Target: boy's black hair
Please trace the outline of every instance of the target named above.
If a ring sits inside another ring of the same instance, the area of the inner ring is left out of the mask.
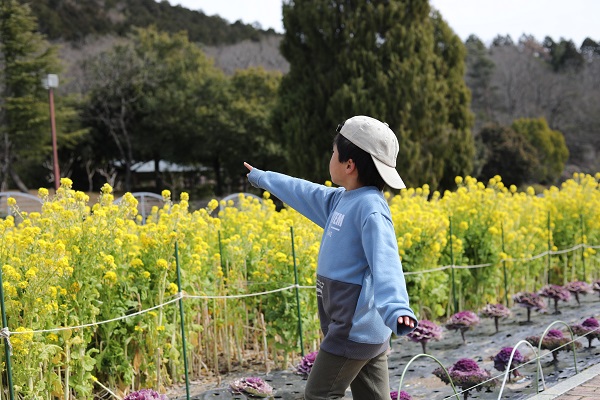
[[[358,181],[365,186],[376,186],[381,192],[386,184],[378,172],[371,155],[354,144],[339,133],[339,127],[338,132],[334,138],[333,143],[337,148],[339,162],[344,162],[352,159],[355,163],[358,174]]]

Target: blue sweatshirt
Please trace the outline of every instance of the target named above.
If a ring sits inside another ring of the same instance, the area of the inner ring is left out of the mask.
[[[342,188],[332,188],[273,172],[267,172],[254,168],[248,175],[250,183],[257,187],[265,189],[324,229],[318,260],[316,285],[320,323],[324,338],[321,345],[322,349],[333,354],[353,359],[364,360],[372,358],[388,349],[391,334],[404,335],[415,329],[397,323],[399,316],[408,316],[417,320],[410,306],[389,207],[381,191],[371,185],[349,191]]]

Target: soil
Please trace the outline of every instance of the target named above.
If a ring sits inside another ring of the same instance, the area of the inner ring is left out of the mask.
[[[527,309],[516,306],[512,308],[512,316],[499,321],[499,333],[496,332],[493,318],[482,318],[479,324],[465,333],[466,344],[462,339],[459,331],[444,330],[442,340],[427,343],[427,353],[436,358],[447,368],[461,358],[472,358],[497,379],[497,386],[489,391],[470,391],[467,398],[482,400],[497,399],[504,377],[503,373],[494,369],[493,357],[504,347],[512,347],[529,336],[541,336],[548,327],[561,330],[569,335],[565,325],[557,321],[562,321],[569,325],[579,324],[589,317],[600,319],[600,297],[595,293],[580,297],[580,306],[573,297],[569,302],[559,302],[559,314],[553,314],[554,309],[551,301],[547,313],[531,312],[531,323],[527,324]],[[530,362],[518,368],[522,377],[517,381],[508,381],[502,392],[502,399],[519,400],[536,395],[535,381],[539,382],[539,390],[543,391],[543,383],[548,388],[563,380],[575,375],[575,364],[579,372],[600,362],[600,347],[588,348],[588,338],[579,338],[580,348],[575,352],[576,364],[572,352],[559,351],[556,363],[552,363],[552,354],[542,349],[541,362],[543,373],[538,380],[535,362]],[[222,376],[218,379],[208,377],[204,382],[190,382],[190,399],[246,399],[245,395],[233,395],[228,389],[230,381],[242,377],[257,376],[262,378],[274,388],[274,399],[303,399],[304,380],[292,370],[261,373],[258,365],[256,370],[246,370]],[[433,400],[446,398],[454,394],[450,386],[445,384],[431,372],[439,366],[431,357],[419,357],[411,362],[404,376],[401,389],[410,394],[414,400],[423,399]],[[388,361],[391,390],[398,390],[402,374],[411,359],[422,352],[422,346],[403,337],[393,339]],[[170,399],[180,400],[187,399],[185,386],[172,387],[168,395]],[[522,343],[518,348],[519,352],[530,359],[535,357],[532,348]],[[599,340],[593,339],[592,346],[600,345]],[[457,386],[460,400],[465,397]],[[352,398],[349,390],[345,398]]]

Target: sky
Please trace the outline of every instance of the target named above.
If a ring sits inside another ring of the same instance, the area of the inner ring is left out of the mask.
[[[443,17],[463,41],[471,34],[476,35],[488,45],[498,35],[510,35],[515,42],[523,34],[533,35],[540,42],[547,36],[558,42],[561,38],[573,40],[578,48],[587,36],[596,41],[600,41],[600,0],[430,0],[430,4],[440,11]],[[173,5],[180,5],[192,10],[201,10],[207,15],[218,15],[232,23],[238,20],[248,24],[259,23],[263,29],[272,28],[279,33],[283,33],[283,26],[281,20],[281,0],[167,0]]]

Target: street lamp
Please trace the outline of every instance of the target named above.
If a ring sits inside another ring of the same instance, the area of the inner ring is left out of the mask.
[[[58,190],[60,183],[60,174],[58,160],[57,145],[56,126],[55,121],[54,102],[53,89],[58,87],[59,81],[57,74],[48,74],[47,77],[42,79],[42,83],[44,87],[48,90],[49,94],[50,115],[51,125],[52,146],[53,150],[53,166],[55,190]]]

